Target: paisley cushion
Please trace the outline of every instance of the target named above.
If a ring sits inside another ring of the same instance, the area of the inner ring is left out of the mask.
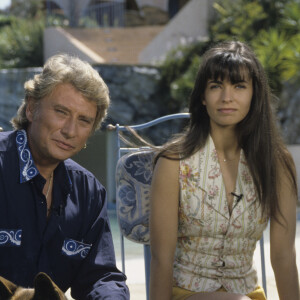
[[[116,192],[117,212],[120,229],[122,234],[127,238],[132,241],[144,244],[149,244],[149,215],[150,211],[149,202],[150,187],[152,178],[154,152],[150,150],[141,150],[136,152],[126,154],[119,159],[116,169]]]

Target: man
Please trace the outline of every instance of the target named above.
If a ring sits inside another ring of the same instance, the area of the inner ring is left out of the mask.
[[[88,64],[74,57],[66,55],[55,55],[47,61],[41,73],[25,83],[25,98],[16,116],[12,121],[15,131],[0,133],[0,275],[17,284],[25,287],[32,286],[35,275],[40,272],[46,272],[64,292],[71,287],[71,296],[76,299],[129,299],[129,292],[125,283],[126,277],[116,268],[113,244],[106,208],[106,193],[104,188],[92,174],[69,158],[84,148],[88,138],[99,126],[106,114],[109,103],[109,95],[107,87],[97,72]]]

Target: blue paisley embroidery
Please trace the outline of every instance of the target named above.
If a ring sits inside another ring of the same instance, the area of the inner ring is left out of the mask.
[[[132,177],[141,182],[145,184],[149,184],[151,183],[152,175],[152,170],[154,154],[153,152],[147,151],[149,152],[144,152],[134,153],[130,155],[126,158],[124,166],[126,170]]]
[[[136,203],[136,195],[134,189],[135,188],[131,185],[125,185],[124,183],[124,185],[120,187],[118,195],[120,199],[124,202],[125,207],[133,207],[133,208],[135,211],[135,207],[134,207]]]
[[[20,246],[21,244],[22,233],[22,229],[14,230],[4,230],[0,229],[0,246]]]
[[[85,258],[88,254],[92,246],[91,244],[85,244],[72,239],[65,239],[64,242],[62,249],[62,251],[65,255],[80,258]]]
[[[20,182],[28,181],[34,177],[38,174],[38,171],[34,164],[29,147],[27,142],[27,138],[26,131],[24,130],[18,130],[17,132],[16,139],[17,147],[19,155],[20,161],[20,171],[21,175]]]

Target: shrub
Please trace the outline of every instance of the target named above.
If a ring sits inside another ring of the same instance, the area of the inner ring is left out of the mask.
[[[0,68],[11,68],[34,67],[43,65],[43,36],[44,24],[42,20],[33,20],[31,21],[23,19],[15,19],[10,26],[4,26],[0,32]]]

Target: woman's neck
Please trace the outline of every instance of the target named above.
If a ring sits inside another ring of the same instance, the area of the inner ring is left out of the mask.
[[[223,157],[230,158],[235,157],[240,152],[240,148],[235,130],[225,128],[223,129],[215,129],[210,132],[212,138],[214,142],[214,143],[217,153]]]

